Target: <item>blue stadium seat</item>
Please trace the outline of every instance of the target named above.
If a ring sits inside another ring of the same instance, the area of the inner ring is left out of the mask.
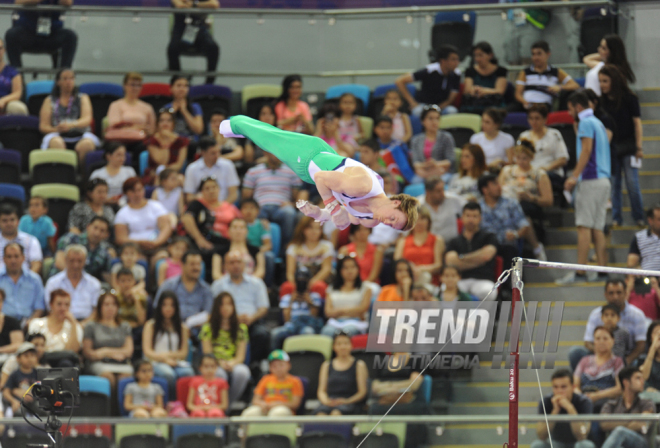
[[[79,384],[80,392],[95,392],[110,396],[111,392],[110,383],[108,379],[103,377],[88,375],[81,375],[79,378]]]
[[[407,185],[402,192],[411,196],[416,197],[421,195],[425,193],[424,183],[417,183],[419,184],[415,184]]]
[[[454,45],[459,51],[459,57],[462,60],[470,54],[474,40],[476,21],[476,15],[475,11],[449,11],[437,13],[435,17],[435,23],[432,29],[431,43],[433,56],[441,45]],[[433,57],[434,63],[437,59]]]
[[[412,127],[413,135],[417,135],[422,133],[423,129],[422,124],[420,118],[414,115],[410,115],[411,127]]]
[[[26,101],[30,102],[29,101],[32,96],[37,95],[47,95],[51,93],[54,85],[54,80],[40,80],[38,81],[34,81],[28,82],[25,86],[25,91]]]
[[[207,434],[216,435],[216,430],[219,429],[222,431],[224,431],[222,426],[211,425],[207,424],[201,424],[197,425],[172,425],[171,436],[171,440],[176,447],[177,440],[181,437],[190,434]]]
[[[507,114],[502,124],[518,126],[522,126],[529,129],[529,125],[527,120],[527,116],[526,112],[512,112]]]
[[[376,87],[373,92],[373,98],[385,96],[386,93],[391,90],[397,90],[397,86],[394,84],[387,84],[381,85]],[[417,89],[415,84],[407,84],[407,88],[409,92],[412,96],[415,96]]]
[[[15,199],[23,203],[25,202],[25,191],[22,185],[9,184],[5,183],[0,183],[0,197],[11,198]]]
[[[90,83],[84,83],[80,85],[79,89],[80,93],[83,93],[89,95],[111,95],[116,96],[120,98],[124,96],[123,87],[119,84],[103,82],[94,82]]]
[[[4,183],[19,184],[21,183],[21,154],[19,151],[11,149],[0,149],[0,178]]]
[[[342,84],[330,87],[326,92],[326,100],[340,97],[343,93],[351,93],[362,102],[362,105],[365,111],[367,110],[369,104],[370,94],[370,90],[368,86],[360,84]]]
[[[43,137],[39,129],[39,118],[36,116],[9,116],[5,115],[0,117],[0,143],[6,148],[11,148],[21,152],[22,165],[21,168],[22,172],[28,173],[29,167],[29,153],[35,149],[40,148]]]
[[[139,172],[140,176],[143,176],[148,166],[148,162],[149,156],[148,150],[143,150],[139,155]]]

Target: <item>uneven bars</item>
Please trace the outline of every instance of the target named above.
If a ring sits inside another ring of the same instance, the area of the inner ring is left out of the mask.
[[[531,259],[522,259],[523,266],[527,267],[546,268],[550,268],[570,270],[579,270],[590,271],[614,274],[623,274],[640,275],[660,277],[660,271],[626,268],[600,266],[575,264],[558,262],[542,261]],[[514,259],[514,263],[519,259]]]

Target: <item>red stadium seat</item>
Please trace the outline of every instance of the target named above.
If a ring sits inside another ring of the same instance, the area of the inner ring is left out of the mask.
[[[547,126],[558,124],[568,124],[572,125],[575,121],[568,111],[558,111],[556,112],[552,112],[548,114],[547,121]]]

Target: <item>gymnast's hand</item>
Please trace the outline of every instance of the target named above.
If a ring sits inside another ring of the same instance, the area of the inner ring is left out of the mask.
[[[345,208],[341,207],[341,205],[337,204],[336,207],[340,207],[340,211],[332,214],[332,222],[339,230],[343,230],[350,226],[351,223],[349,215]]]
[[[328,212],[323,210],[307,201],[301,200],[296,201],[296,207],[304,214],[309,217],[313,218],[318,222],[325,222],[330,220],[330,216]]]

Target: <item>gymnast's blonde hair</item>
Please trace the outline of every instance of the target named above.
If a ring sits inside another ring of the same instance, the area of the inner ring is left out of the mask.
[[[402,231],[406,231],[410,230],[415,227],[418,219],[418,209],[419,203],[417,199],[409,195],[405,194],[397,194],[399,195],[394,195],[389,198],[392,201],[398,200],[401,204],[396,208],[403,212],[408,218],[407,222]]]

